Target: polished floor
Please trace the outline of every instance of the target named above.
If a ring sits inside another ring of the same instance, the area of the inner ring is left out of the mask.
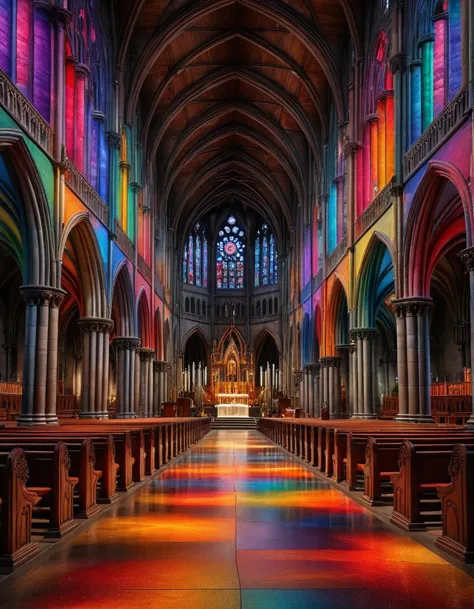
[[[56,550],[43,556],[22,576],[0,587],[0,609],[262,609],[472,609],[474,605],[474,579],[402,533],[398,532],[312,473],[254,431],[216,431],[144,487],[92,523],[72,541],[59,543]]]

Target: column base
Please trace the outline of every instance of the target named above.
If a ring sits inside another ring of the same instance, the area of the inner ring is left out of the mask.
[[[117,413],[116,418],[121,419],[132,419],[137,418],[137,414],[135,413]]]
[[[368,420],[372,420],[377,419],[377,415],[376,414],[358,413],[353,413],[351,417],[350,416],[351,419]]]
[[[329,420],[340,419],[341,417],[340,413],[330,413],[329,418],[331,419]]]
[[[421,423],[434,424],[435,422],[431,415],[413,414],[400,414],[394,419],[396,422],[417,423]]]
[[[17,420],[17,425],[20,426],[51,425],[59,425],[59,420],[56,414],[20,414]]]
[[[108,419],[108,414],[107,410],[102,412],[81,412],[79,416],[80,419]]]

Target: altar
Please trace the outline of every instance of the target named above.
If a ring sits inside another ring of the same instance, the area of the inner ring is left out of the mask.
[[[234,403],[232,404],[218,404],[216,406],[218,414],[217,413],[218,418],[241,417],[249,417],[249,406],[245,404]]]

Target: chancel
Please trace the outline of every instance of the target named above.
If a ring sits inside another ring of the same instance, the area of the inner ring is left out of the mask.
[[[209,609],[393,609],[472,609],[474,605],[474,335],[471,320],[474,310],[474,1],[465,0],[0,0],[0,609]]]

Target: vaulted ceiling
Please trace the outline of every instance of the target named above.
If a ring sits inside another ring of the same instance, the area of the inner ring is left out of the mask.
[[[294,226],[295,209],[307,200],[310,173],[321,161],[327,135],[330,105],[334,104],[337,120],[343,122],[347,112],[341,85],[342,50],[351,39],[355,57],[361,53],[355,13],[363,0],[175,0],[118,0],[119,53],[118,64],[123,74],[126,94],[124,102],[125,120],[132,125],[137,112],[140,117],[145,158],[156,170],[157,200],[168,209],[171,224],[176,230],[184,229],[200,215],[232,199],[257,210],[277,228]]]

